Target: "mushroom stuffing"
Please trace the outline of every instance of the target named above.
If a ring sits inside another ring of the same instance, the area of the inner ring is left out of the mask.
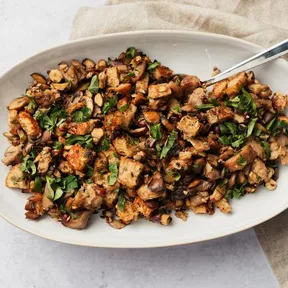
[[[258,186],[263,185],[271,191],[277,187],[278,164],[286,165],[288,161],[288,119],[283,112],[288,105],[287,96],[280,93],[273,93],[269,87],[255,79],[253,72],[242,72],[218,83],[208,92],[197,76],[179,75],[157,61],[151,61],[149,57],[131,46],[116,58],[95,62],[90,59],[60,63],[57,68],[48,71],[46,76],[36,73],[32,73],[33,82],[22,96],[11,101],[8,107],[8,131],[4,135],[11,145],[5,152],[2,162],[11,168],[6,179],[6,187],[20,189],[29,196],[26,206],[26,218],[36,220],[47,214],[67,227],[74,229],[86,228],[92,214],[99,213],[112,228],[120,229],[140,218],[164,225],[171,223],[172,210],[178,218],[186,221],[189,209],[197,214],[214,214],[215,208],[226,214],[232,211],[230,200],[255,192]]]

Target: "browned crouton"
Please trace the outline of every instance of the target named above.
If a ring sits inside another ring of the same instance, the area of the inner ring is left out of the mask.
[[[86,165],[92,161],[93,161],[93,153],[91,150],[85,149],[78,144],[72,146],[67,155],[67,159],[68,163],[71,167],[73,169],[77,171],[83,171],[86,166]]]
[[[151,99],[156,99],[168,96],[172,93],[170,88],[168,84],[166,83],[161,83],[163,84],[151,85],[149,86],[148,91],[148,97]]]
[[[249,145],[244,146],[238,154],[232,157],[225,162],[225,167],[231,172],[238,171],[236,170],[241,170],[247,165],[253,162],[254,158],[256,157],[256,153],[253,149],[251,145],[247,144]]]
[[[217,107],[215,107],[207,111],[206,115],[209,123],[211,125],[225,121],[233,118],[233,113],[231,109],[227,107],[219,106]]]
[[[22,128],[27,134],[29,136],[33,138],[37,137],[41,135],[41,129],[37,121],[28,113],[24,111],[21,111],[18,115],[18,119],[20,124]]]
[[[120,161],[119,170],[118,180],[121,184],[130,188],[134,188],[138,183],[140,175],[144,169],[144,165],[143,164],[139,162],[125,157],[121,157]]]
[[[187,115],[183,117],[182,117],[180,121],[177,124],[177,128],[181,131],[183,132],[184,139],[189,139],[192,137],[196,136],[199,131],[201,127],[201,124],[197,118]]]

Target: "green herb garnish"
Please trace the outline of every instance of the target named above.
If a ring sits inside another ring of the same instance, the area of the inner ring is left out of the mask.
[[[249,123],[247,127],[247,137],[249,137],[252,133],[254,128],[257,121],[257,118],[253,118]]]
[[[150,131],[151,135],[154,139],[159,140],[162,138],[161,131],[161,125],[160,123],[155,125],[154,125],[150,127]]]
[[[111,97],[107,98],[107,99],[104,105],[103,104],[102,112],[105,114],[111,109],[115,107],[117,103],[117,101],[114,97]]]
[[[167,175],[175,180],[173,181],[179,181],[181,177],[181,174],[177,172],[173,171],[170,171],[166,174],[169,174]]]
[[[238,199],[243,196],[244,196],[245,192],[245,187],[247,183],[247,182],[242,183],[244,184],[237,184],[232,187],[233,188],[228,189],[225,195],[225,198],[228,199],[233,198]]]
[[[91,80],[90,84],[88,88],[88,92],[89,91],[93,94],[94,94],[98,93],[99,89],[99,80],[97,75],[94,75]]]
[[[79,135],[75,135],[67,134],[66,137],[66,145],[73,145],[77,143],[77,144],[84,145],[85,148],[90,149],[93,147],[93,139],[91,135],[92,134],[88,134],[83,136]]]
[[[64,145],[59,141],[54,141],[52,146],[53,150],[61,150],[62,149]]]
[[[118,195],[118,203],[119,209],[123,212],[125,208],[125,199],[123,191],[122,193],[121,191]]]
[[[88,120],[91,116],[92,110],[87,107],[82,107],[82,108],[76,111],[71,115],[72,119],[72,121],[77,122],[84,122]]]
[[[115,184],[117,180],[118,176],[118,168],[116,163],[114,163],[109,165],[109,170],[111,173],[108,178],[108,184],[111,186]]]
[[[48,111],[42,111],[38,109],[35,113],[33,117],[37,120],[39,120],[39,123],[40,127],[48,130],[52,132],[53,132],[55,127],[58,126],[66,120],[67,115],[65,110],[64,109],[57,106],[55,106],[51,109],[46,110]]]
[[[147,71],[148,71],[152,72],[157,66],[161,65],[161,63],[155,60],[154,60],[153,64],[152,62],[148,64],[148,66]]]
[[[172,110],[177,113],[181,113],[182,111],[181,107],[179,106],[174,106],[173,105]]]
[[[163,148],[162,149],[160,156],[160,159],[165,158],[170,150],[172,148],[177,137],[177,131],[173,130],[175,131],[172,131],[167,140]]]
[[[38,192],[42,192],[43,190],[43,183],[40,176],[36,176],[34,180],[34,190]]]
[[[34,175],[37,171],[36,166],[33,161],[34,161],[35,157],[36,157],[36,153],[34,149],[32,149],[28,155],[24,157],[20,167],[20,170],[23,172],[25,172],[31,175]]]
[[[271,156],[271,149],[269,143],[267,141],[263,141],[262,140],[261,145],[265,153],[267,159],[269,159]]]
[[[131,47],[127,48],[127,49],[125,53],[125,57],[131,60],[131,59],[135,57],[137,53],[137,51],[135,47]]]
[[[127,104],[125,104],[118,109],[120,112],[125,112],[127,109],[129,105]]]
[[[106,151],[110,148],[110,144],[108,139],[106,135],[102,138],[100,145],[96,148],[96,149],[97,152],[104,151],[102,150]]]
[[[216,106],[212,103],[209,103],[205,104],[200,104],[195,106],[196,109],[201,110],[205,110],[210,109],[215,107]]]
[[[247,160],[244,158],[243,157],[240,153],[240,156],[238,160],[237,159],[238,164],[239,164],[244,167],[245,166],[247,165]]]

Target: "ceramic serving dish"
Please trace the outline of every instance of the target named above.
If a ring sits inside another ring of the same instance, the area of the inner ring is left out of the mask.
[[[0,215],[14,225],[24,230],[44,238],[78,245],[98,247],[136,248],[169,246],[196,242],[224,236],[252,227],[273,217],[288,207],[288,193],[285,185],[288,167],[281,167],[278,188],[274,191],[269,191],[264,188],[259,189],[255,194],[247,195],[240,200],[232,200],[233,213],[227,215],[218,211],[212,216],[191,214],[186,223],[174,217],[172,226],[163,226],[140,220],[120,230],[113,229],[98,215],[94,215],[87,229],[80,231],[65,228],[60,224],[47,217],[38,221],[25,220],[24,208],[28,194],[22,194],[20,190],[13,190],[6,187],[4,183],[9,168],[0,164]],[[0,129],[1,134],[7,130],[7,111],[6,106],[12,99],[20,96],[31,81],[30,74],[34,72],[39,72],[45,74],[47,70],[57,66],[62,60],[82,59],[88,57],[94,60],[110,57],[116,57],[122,51],[131,46],[135,46],[148,54],[151,59],[156,59],[172,69],[177,73],[195,74],[202,80],[210,77],[214,65],[223,70],[260,51],[261,47],[230,37],[213,34],[177,31],[142,31],[107,35],[84,39],[68,43],[39,53],[20,63],[5,74],[0,79],[0,93],[1,109],[0,118],[1,124]],[[288,72],[288,65],[286,61],[279,59],[273,62],[255,69],[256,77],[270,86],[273,91],[277,90],[287,93],[288,89],[288,83],[285,79]],[[8,144],[3,135],[0,139],[0,153],[2,156]]]

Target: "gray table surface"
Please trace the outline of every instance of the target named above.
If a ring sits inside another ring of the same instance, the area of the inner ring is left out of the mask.
[[[94,287],[104,288],[125,287],[129,288],[146,287],[176,287],[181,288],[188,287],[239,288],[249,287],[276,288],[278,285],[259,243],[252,229],[227,237],[202,243],[170,248],[137,250],[133,249],[97,249],[80,247],[53,242],[31,235],[16,228],[0,219],[0,287],[7,288],[13,287],[22,288],[79,287],[83,288]],[[0,0],[0,75],[18,62],[38,51],[64,42],[68,39],[73,17],[80,5],[92,6],[103,5],[104,0],[60,0],[41,1],[37,0]]]

